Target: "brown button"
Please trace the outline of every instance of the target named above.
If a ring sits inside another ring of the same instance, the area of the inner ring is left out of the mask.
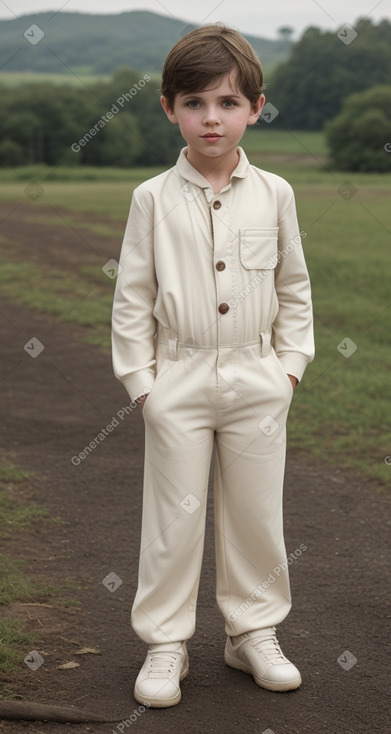
[[[219,305],[218,310],[221,314],[224,314],[228,312],[229,308],[228,304],[227,303],[223,303]]]
[[[226,266],[224,262],[224,261],[219,260],[216,264],[216,268],[219,272],[220,271],[224,270]]]
[[[213,208],[215,209],[219,209],[222,206],[220,201],[218,200],[216,200],[213,204]]]

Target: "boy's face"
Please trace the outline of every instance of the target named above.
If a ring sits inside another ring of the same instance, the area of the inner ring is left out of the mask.
[[[167,100],[163,95],[159,98],[169,120],[178,125],[182,136],[188,144],[189,150],[207,158],[217,158],[235,150],[245,131],[247,125],[255,124],[265,101],[265,96],[261,94],[255,105],[251,105],[249,99],[236,89],[234,69],[230,74],[226,74],[214,89],[208,89],[191,94],[183,92],[175,95],[174,110],[169,109]],[[220,137],[207,137],[208,133],[217,133]]]

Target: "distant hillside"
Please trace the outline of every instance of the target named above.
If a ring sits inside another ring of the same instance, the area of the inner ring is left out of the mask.
[[[160,73],[165,56],[180,37],[197,26],[152,12],[135,11],[112,15],[93,15],[55,11],[22,16],[17,19],[0,21],[0,69],[4,72],[26,72],[68,74],[72,71],[81,74],[110,74],[120,67],[129,66],[139,70]],[[269,68],[286,59],[291,43],[282,40],[274,41],[246,35],[254,47],[264,65]],[[31,30],[25,38],[24,33],[33,25],[39,26],[37,31]]]

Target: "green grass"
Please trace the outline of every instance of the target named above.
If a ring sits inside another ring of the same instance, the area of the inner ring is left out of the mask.
[[[18,483],[23,482],[24,480],[29,478],[35,476],[33,472],[22,470],[10,462],[8,461],[0,461],[0,483],[9,483],[7,482]]]
[[[58,518],[51,517],[49,511],[45,507],[34,502],[26,502],[24,494],[20,490],[20,485],[26,484],[27,480],[35,476],[33,472],[22,470],[9,461],[3,460],[0,463],[0,538],[8,538],[13,532],[22,530],[32,526],[38,522],[47,521],[58,521]]]
[[[91,221],[86,222],[80,221],[76,223],[78,230],[86,229],[89,233],[98,235],[102,237],[111,238],[116,231],[113,227],[112,223],[109,224],[95,223]],[[51,226],[69,228],[69,220],[65,217],[61,219],[58,215],[50,216],[35,215],[33,214],[25,219],[33,224],[38,223],[44,224],[47,226]]]
[[[272,125],[263,121],[255,126],[249,126],[246,131],[240,143],[241,147],[245,149],[247,155],[252,158],[253,154],[282,155],[304,155],[325,156],[327,153],[326,141],[322,132],[302,131],[295,131],[287,132],[273,129]]]
[[[49,511],[44,507],[34,502],[30,502],[26,504],[18,502],[8,496],[6,492],[0,491],[0,516],[1,520],[0,531],[0,538],[6,538],[13,532],[22,530],[31,527],[37,523],[43,521],[58,522],[58,519],[51,517]]]
[[[317,352],[315,361],[309,367],[292,408],[290,423],[290,445],[300,449],[301,435],[305,435],[305,442],[316,455],[366,474],[377,480],[389,481],[390,470],[383,460],[390,452],[390,420],[388,407],[390,380],[389,322],[391,303],[389,293],[389,234],[386,230],[389,204],[385,182],[377,191],[361,188],[349,202],[329,191],[299,190],[299,211],[301,227],[309,233],[305,243],[306,258],[312,281]],[[337,349],[337,345],[347,336],[357,345],[357,349],[347,360]]]
[[[58,591],[57,589],[39,584],[34,580],[24,574],[22,568],[22,563],[0,554],[0,605],[5,605],[16,602],[32,602],[43,601]],[[16,671],[30,650],[33,649],[40,637],[36,632],[27,629],[23,620],[14,617],[4,616],[0,618],[0,672]]]
[[[0,604],[9,604],[15,602],[20,602],[41,601],[46,600],[50,596],[58,593],[58,589],[55,587],[41,584],[23,572],[23,562],[15,560],[0,554],[0,564],[1,568],[0,583]]]
[[[41,639],[38,633],[26,629],[23,621],[19,619],[4,618],[0,620],[0,670],[4,672],[12,672],[17,670],[26,656]],[[4,697],[8,694],[4,692]]]
[[[77,324],[90,330],[85,335],[87,342],[108,348],[110,347],[110,326],[113,292],[115,282],[109,279],[98,266],[79,265],[79,270],[72,264],[74,274],[34,265],[29,263],[8,262],[0,257],[0,281],[2,294],[10,300],[28,307],[36,311],[54,316],[63,321]],[[29,288],[24,287],[29,281]]]
[[[288,446],[298,452],[302,451],[338,467],[344,467],[373,480],[383,487],[389,482],[391,469],[383,460],[391,453],[391,429],[388,405],[390,386],[389,326],[391,307],[389,292],[389,194],[391,179],[390,174],[353,174],[329,171],[323,157],[325,151],[323,137],[317,133],[284,133],[266,128],[261,131],[248,130],[241,142],[252,163],[285,177],[294,186],[300,226],[308,235],[303,242],[312,285],[315,323],[316,355],[314,362],[308,366],[302,383],[295,392],[288,422]],[[62,287],[70,291],[61,293],[61,281],[40,269],[23,271],[10,270],[4,283],[5,295],[38,310],[43,310],[89,327],[85,337],[93,343],[110,347],[110,317],[113,283],[104,277],[100,283],[100,263],[94,275],[90,264],[81,261],[72,275],[62,274]],[[163,169],[95,170],[94,174],[102,180],[82,181],[82,171],[74,169],[75,179],[71,186],[66,180],[43,180],[44,193],[36,203],[91,213],[91,229],[95,226],[93,213],[99,213],[125,225],[134,186]],[[1,172],[0,198],[4,201],[28,201],[24,191],[25,183],[6,179],[10,172]],[[357,349],[347,360],[336,347],[347,336],[357,345]],[[69,302],[72,288],[80,302],[76,309]],[[346,197],[346,180],[349,187],[354,186],[353,195]],[[22,285],[27,277],[29,281],[29,294]],[[63,172],[66,179],[72,172],[68,169]]]
[[[24,198],[28,196],[27,192],[24,190],[28,182],[39,181],[44,185],[46,181],[50,182],[55,181],[89,181],[101,183],[105,181],[134,181],[138,182],[143,179],[165,170],[164,167],[146,168],[131,168],[133,169],[90,166],[49,166],[42,164],[35,164],[37,165],[14,167],[16,168],[0,168],[0,182],[18,182],[22,184],[21,188]]]
[[[62,74],[49,73],[9,72],[0,72],[0,83],[9,87],[15,87],[25,85],[48,83],[56,85],[62,85],[78,87],[88,86],[89,87],[100,82],[107,82],[111,79],[110,75],[101,75],[87,74],[82,71],[75,70],[74,74],[70,73]]]
[[[87,212],[93,214],[103,214],[112,220],[123,221],[129,211],[130,201],[133,189],[141,179],[129,177],[129,180],[118,181],[112,181],[105,179],[92,182],[87,181],[65,182],[49,182],[42,180],[44,191],[36,203],[57,208],[63,208],[79,212]],[[25,189],[26,184],[10,182],[6,184],[0,184],[0,202],[15,202],[32,203],[26,194]],[[141,169],[147,178],[147,169]]]

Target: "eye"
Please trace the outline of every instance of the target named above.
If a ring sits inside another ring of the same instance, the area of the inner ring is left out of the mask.
[[[224,104],[228,103],[230,107],[231,106],[236,106],[236,104],[233,100],[227,99],[228,100],[224,100]]]
[[[197,105],[200,103],[196,100],[191,100],[187,102],[186,101],[185,106],[187,106],[194,109],[193,105]]]

